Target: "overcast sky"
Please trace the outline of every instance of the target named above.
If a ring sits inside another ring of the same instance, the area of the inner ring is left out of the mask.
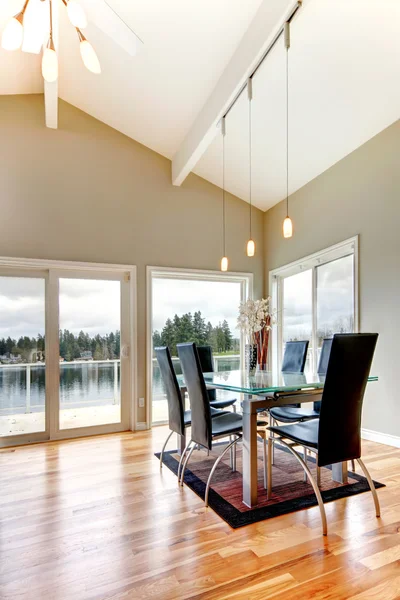
[[[236,324],[240,299],[240,284],[231,282],[219,282],[180,280],[153,278],[153,330],[161,330],[168,318],[173,318],[175,314],[181,315],[189,312],[193,313],[200,310],[206,321],[210,321],[214,326],[226,319],[234,336],[239,338],[239,332],[236,328]]]
[[[120,329],[120,283],[116,281],[103,281],[72,279],[60,279],[60,327],[76,334],[82,330],[90,335],[103,334]],[[44,335],[45,327],[44,297],[45,293],[44,279],[32,278],[0,277],[0,337],[11,337],[16,339],[22,336],[36,337],[39,333]]]
[[[335,329],[341,319],[346,324],[353,313],[353,256],[348,256],[325,264],[317,268],[317,327]],[[284,279],[284,306],[283,319],[285,340],[295,337],[305,339],[311,334],[312,320],[312,274],[311,269]]]

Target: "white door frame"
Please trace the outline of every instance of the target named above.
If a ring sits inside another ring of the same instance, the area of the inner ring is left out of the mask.
[[[253,273],[239,272],[230,272],[222,273],[221,271],[166,267],[147,266],[146,271],[146,286],[147,290],[146,297],[146,428],[151,428],[152,424],[152,332],[153,311],[152,282],[154,277],[169,279],[181,279],[186,280],[191,279],[196,280],[237,282],[241,284],[241,302],[249,298],[253,298],[253,284],[254,278]],[[241,347],[244,348],[245,336],[241,333],[240,337],[241,341]],[[242,351],[241,356],[241,368],[244,368],[244,357]]]
[[[136,266],[128,265],[94,263],[0,257],[0,271],[12,276],[45,276],[46,284],[46,347],[47,351],[46,362],[46,428],[45,432],[7,436],[0,437],[0,447],[20,445],[52,439],[61,439],[128,430],[134,430],[136,419],[137,379],[137,277]],[[127,323],[125,339],[121,339],[121,345],[129,346],[129,356],[125,360],[129,361],[125,386],[129,393],[125,409],[121,403],[121,423],[60,430],[58,426],[59,373],[58,304],[58,285],[59,277],[99,278],[104,279],[118,279],[129,283],[129,294],[121,294],[121,309],[125,312]]]

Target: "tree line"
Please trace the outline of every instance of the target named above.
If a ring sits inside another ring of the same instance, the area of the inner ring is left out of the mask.
[[[120,355],[120,331],[112,332],[103,336],[98,334],[92,337],[88,334],[82,331],[77,335],[65,329],[59,331],[59,339],[60,357],[67,361],[71,361],[82,358],[92,358],[96,360],[119,359]],[[34,362],[44,357],[45,351],[45,339],[43,335],[39,334],[36,338],[26,336],[22,336],[17,340],[10,337],[0,339],[0,356],[8,358],[12,357],[17,357],[24,362]]]
[[[210,345],[214,352],[220,353],[235,350],[239,350],[239,339],[234,339],[228,323],[225,319],[216,326],[214,326],[202,316],[201,311],[198,311],[193,314],[189,312],[179,316],[176,314],[172,319],[168,318],[161,332],[157,330],[153,332],[153,348],[160,346],[168,346],[173,356],[177,356],[176,344],[186,342],[194,342],[198,345]]]

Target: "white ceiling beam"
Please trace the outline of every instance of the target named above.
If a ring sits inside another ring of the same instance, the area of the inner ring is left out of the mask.
[[[54,129],[58,129],[58,81],[51,83],[44,81],[45,118],[46,127]],[[59,55],[58,51],[59,45],[59,0],[52,0],[52,14],[53,40],[58,57]],[[51,0],[48,0],[47,4],[49,9],[49,4]],[[44,45],[43,50],[46,49]]]
[[[216,135],[218,130],[217,126],[220,120],[261,59],[276,35],[279,28],[298,3],[291,0],[264,0],[210,96],[195,121],[172,160],[172,185],[180,186],[195,166]]]

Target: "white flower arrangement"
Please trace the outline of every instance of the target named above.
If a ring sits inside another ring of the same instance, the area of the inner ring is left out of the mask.
[[[241,330],[247,337],[250,343],[257,344],[256,334],[264,330],[269,331],[275,323],[275,319],[276,311],[270,312],[270,303],[271,297],[267,297],[266,299],[254,300],[250,299],[240,304],[239,309],[239,315],[237,321],[237,328]]]

